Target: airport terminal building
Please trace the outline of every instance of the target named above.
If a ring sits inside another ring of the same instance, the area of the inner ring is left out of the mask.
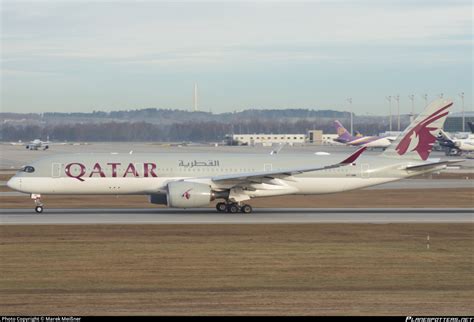
[[[287,145],[304,144],[307,137],[303,134],[234,134],[229,136],[228,137],[228,143],[232,145],[248,145],[252,146],[257,145],[270,146],[273,144],[289,144]]]
[[[271,146],[274,144],[283,144],[292,146],[295,145],[301,145],[306,143],[319,145],[324,144],[340,144],[334,141],[338,134],[325,134],[320,130],[311,130],[307,135],[303,134],[237,134],[227,135],[227,143],[230,145],[243,145],[256,146],[254,145]]]
[[[444,125],[444,131],[451,133],[462,132],[462,114],[461,112],[457,112],[449,115]],[[465,132],[470,132],[469,125],[468,127],[467,122],[474,122],[474,113],[473,111],[469,111],[464,113],[465,117]]]

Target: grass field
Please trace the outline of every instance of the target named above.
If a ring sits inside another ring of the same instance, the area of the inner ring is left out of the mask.
[[[474,224],[317,224],[295,225],[176,225],[0,226],[0,315],[183,314],[302,314],[349,314],[444,315],[474,315]],[[430,249],[426,249],[428,233],[430,237]]]

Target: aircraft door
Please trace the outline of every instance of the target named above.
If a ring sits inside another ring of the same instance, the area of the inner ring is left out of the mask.
[[[59,178],[61,175],[62,164],[60,163],[53,163],[52,166],[52,177],[55,178]]]
[[[272,171],[272,164],[270,163],[265,163],[264,166],[264,171]]]

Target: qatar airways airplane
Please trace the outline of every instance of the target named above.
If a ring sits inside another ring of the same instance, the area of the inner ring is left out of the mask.
[[[442,161],[428,158],[437,134],[443,125],[453,102],[439,99],[432,102],[384,152],[376,156],[361,155],[366,147],[361,148],[342,161],[333,155],[295,154],[215,154],[167,153],[117,154],[103,153],[54,155],[43,158],[24,167],[8,182],[8,186],[18,191],[30,194],[36,205],[35,212],[43,212],[42,195],[52,194],[65,195],[120,195],[125,194],[148,195],[151,203],[180,208],[205,207],[214,199],[223,199],[215,206],[219,212],[252,212],[252,207],[244,202],[252,198],[283,195],[323,194],[347,191],[385,183],[424,173],[440,170],[452,161]]]

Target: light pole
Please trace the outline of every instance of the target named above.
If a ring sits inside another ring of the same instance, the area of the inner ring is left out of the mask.
[[[461,97],[462,103],[462,132],[465,132],[465,116],[464,99],[464,92],[462,92],[458,95]]]
[[[400,131],[400,115],[399,100],[400,96],[398,93],[394,98],[397,102],[397,111],[398,119],[397,126],[397,130]]]
[[[412,123],[414,119],[414,99],[415,95],[413,94],[409,95],[408,96],[409,100],[410,99],[412,103],[412,107],[410,117],[410,123]]]
[[[353,120],[352,103],[352,98],[349,98],[345,101],[349,102],[350,106],[350,133],[352,137],[353,134]]]
[[[391,133],[392,129],[392,111],[391,102],[392,96],[386,96],[386,99],[389,103],[389,130]]]
[[[428,94],[423,94],[420,96],[424,99],[425,103],[425,108],[428,104],[427,105],[428,98]]]
[[[197,83],[194,84],[194,88],[193,105],[193,111],[196,112],[198,107],[198,90]]]

